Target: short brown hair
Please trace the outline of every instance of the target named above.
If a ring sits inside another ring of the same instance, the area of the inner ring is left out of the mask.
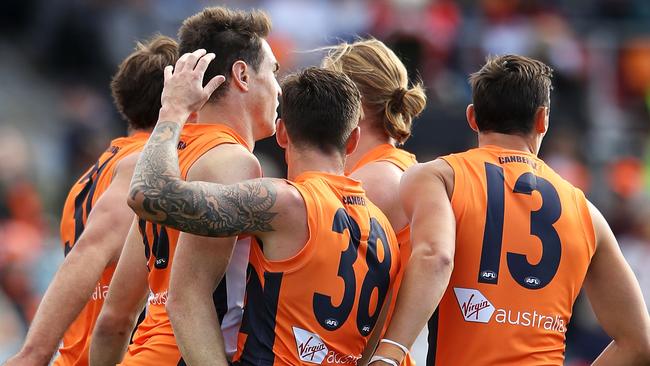
[[[281,113],[289,136],[296,145],[304,147],[315,147],[324,153],[343,152],[351,132],[358,124],[361,112],[361,94],[351,79],[343,73],[314,67],[287,76],[282,82]]]
[[[207,68],[204,78],[205,83],[218,75],[226,76],[225,84],[211,94],[210,101],[214,102],[227,92],[230,79],[230,71],[234,63],[239,60],[244,61],[257,72],[263,58],[262,49],[262,39],[269,35],[271,28],[271,21],[264,11],[254,10],[249,12],[229,9],[222,7],[209,7],[185,20],[178,32],[180,54],[192,52],[198,49],[204,49],[217,55]]]
[[[398,143],[402,144],[410,137],[413,119],[421,113],[426,105],[426,96],[421,82],[417,82],[409,88],[409,81],[407,71],[404,65],[392,50],[380,41],[372,38],[358,41],[351,44],[345,42],[331,48],[329,53],[323,61],[323,67],[343,72],[351,78],[360,90],[366,112],[371,113],[374,118],[380,122],[387,135],[395,139]]]
[[[178,57],[178,50],[176,41],[166,36],[158,35],[145,43],[138,42],[133,53],[128,56],[120,65],[111,82],[111,90],[114,102],[119,112],[128,122],[130,129],[150,129],[155,126],[161,106],[161,95],[164,83],[164,67],[175,64]]]
[[[488,57],[485,64],[478,72],[471,74],[469,80],[472,90],[472,98],[478,127],[481,132],[495,132],[509,134],[527,135],[532,131],[537,108],[544,106],[550,106],[550,92],[552,88],[551,80],[553,70],[542,62],[527,57],[516,55],[506,55],[494,57]]]

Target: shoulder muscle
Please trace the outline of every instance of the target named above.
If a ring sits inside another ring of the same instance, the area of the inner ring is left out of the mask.
[[[188,173],[188,181],[197,181],[216,182],[224,184],[233,184],[245,180],[258,178],[262,176],[262,171],[259,163],[255,156],[242,146],[237,144],[223,144],[215,147],[203,155],[193,164]]]
[[[388,218],[397,231],[407,224],[403,211],[395,192],[398,192],[403,171],[390,162],[381,161],[366,165],[351,174],[351,177],[361,181],[367,196]]]

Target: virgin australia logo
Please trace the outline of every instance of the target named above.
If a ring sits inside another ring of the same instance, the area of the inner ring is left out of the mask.
[[[473,322],[488,323],[492,315],[495,311],[495,307],[490,302],[480,291],[474,289],[458,288],[454,288],[455,293],[460,309],[465,321]]]
[[[303,361],[316,364],[321,364],[325,358],[328,352],[328,349],[320,337],[316,334],[300,328],[292,327],[297,347],[297,351],[299,358]]]

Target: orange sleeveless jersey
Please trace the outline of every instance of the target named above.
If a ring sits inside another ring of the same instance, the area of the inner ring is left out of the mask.
[[[417,162],[415,155],[389,144],[383,144],[374,148],[364,155],[350,171],[348,174],[352,174],[359,169],[368,164],[376,162],[389,162],[396,166],[403,171],[416,164]],[[400,251],[402,256],[407,262],[411,252],[410,241],[410,225],[408,225],[397,233],[396,233],[398,242],[400,245]]]
[[[388,162],[398,167],[400,170],[405,171],[410,167],[418,163],[417,162],[415,155],[389,144],[381,144],[368,152],[359,160],[351,170],[349,174],[353,173],[368,164],[376,162]],[[409,224],[396,233],[398,243],[400,247],[401,269],[397,279],[394,294],[391,301],[391,305],[385,326],[384,332],[388,325],[395,306],[397,297],[396,295],[400,286],[404,271],[411,255],[410,232],[410,226]],[[415,365],[415,361],[407,354],[402,363],[402,366]]]
[[[307,210],[309,238],[303,249],[292,258],[281,261],[269,261],[265,259],[261,242],[254,240],[251,249],[245,308],[235,360],[235,365],[356,365],[366,345],[390,287],[394,284],[400,265],[399,250],[394,233],[386,217],[366,198],[360,182],[346,177],[314,172],[300,174],[292,184],[302,195]]]
[[[146,317],[137,328],[122,365],[177,365],[181,358],[165,308],[166,303],[173,256],[179,235],[179,231],[139,219],[139,227],[143,237],[144,253],[148,261],[147,265],[149,272],[148,281],[151,293],[148,300]],[[237,133],[227,126],[218,124],[187,124],[183,128],[178,147],[179,164],[182,178],[186,179],[188,172],[194,163],[203,155],[215,147],[222,144],[239,144],[251,150]]]
[[[86,220],[93,206],[99,198],[108,188],[112,180],[115,169],[121,159],[133,153],[141,151],[149,135],[148,133],[137,133],[132,136],[120,138],[111,141],[109,148],[101,155],[97,161],[72,187],[65,201],[61,222],[60,232],[65,256],[70,252],[83,232]],[[59,355],[54,362],[55,366],[82,365],[87,365],[91,334],[107,293],[109,284],[116,266],[111,264],[104,271],[91,298],[73,323],[69,327],[64,335],[63,344],[59,351]]]
[[[584,194],[562,178],[533,154],[491,146],[485,147],[443,157],[454,169],[454,189],[451,201],[456,220],[456,248],[454,269],[447,289],[436,312],[430,321],[428,365],[563,365],[565,335],[575,299],[579,292],[595,249],[595,235]]]

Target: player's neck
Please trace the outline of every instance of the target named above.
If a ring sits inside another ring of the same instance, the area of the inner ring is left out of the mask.
[[[197,124],[222,124],[227,126],[234,130],[238,135],[246,141],[247,145],[253,147],[255,143],[253,128],[253,123],[252,116],[248,112],[246,108],[240,108],[235,104],[224,101],[217,103],[207,103],[198,113]]]
[[[346,170],[353,167],[370,151],[380,145],[385,144],[390,144],[395,146],[395,140],[386,135],[383,129],[376,128],[377,124],[376,121],[372,121],[367,119],[364,119],[359,122],[359,126],[361,129],[361,133],[358,145],[354,152],[347,157],[346,162]]]
[[[288,169],[287,177],[289,180],[293,180],[301,174],[308,171],[315,171],[339,175],[344,175],[344,170],[345,158],[341,157],[338,153],[327,154],[315,149],[301,149],[297,150],[290,147],[286,153],[286,157]]]
[[[539,148],[539,142],[536,136],[527,136],[515,135],[492,132],[478,133],[478,146],[481,147],[489,145],[498,146],[505,149],[521,151],[537,155]]]

